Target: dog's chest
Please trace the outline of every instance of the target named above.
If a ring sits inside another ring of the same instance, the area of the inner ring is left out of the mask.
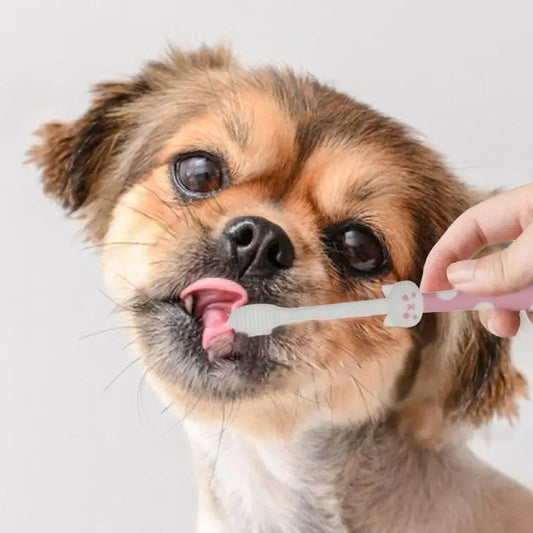
[[[281,531],[293,532],[301,531],[297,524],[302,506],[297,484],[293,476],[293,469],[291,459],[279,445],[252,442],[235,431],[228,428],[221,432],[220,428],[195,424],[186,424],[192,442],[199,459],[203,484],[199,491],[208,491],[211,495],[211,508],[207,511],[218,514],[222,522],[233,531],[259,532],[264,531]]]

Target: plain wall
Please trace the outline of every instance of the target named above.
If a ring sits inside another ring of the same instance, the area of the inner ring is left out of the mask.
[[[171,413],[167,412],[145,381],[137,363],[120,374],[132,360],[126,331],[113,329],[118,323],[110,312],[114,304],[106,298],[95,252],[82,241],[78,223],[66,220],[59,208],[42,194],[36,168],[21,165],[35,126],[49,118],[75,118],[88,104],[90,84],[135,72],[143,61],[155,57],[170,43],[186,47],[229,40],[245,64],[287,64],[314,75],[422,132],[432,146],[444,153],[454,171],[477,186],[516,186],[533,180],[533,96],[531,9],[529,2],[371,1],[160,1],[0,1],[0,281],[0,532],[109,533],[192,532],[195,509],[194,479],[187,442]],[[476,434],[472,446],[493,464],[533,488],[533,403],[525,402],[521,420],[512,428],[502,421]],[[533,329],[528,323],[513,345],[517,365],[533,379]]]

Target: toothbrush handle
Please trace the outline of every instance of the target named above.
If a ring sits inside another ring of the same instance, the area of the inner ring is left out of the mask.
[[[389,304],[386,299],[375,299],[377,300],[345,302],[334,304],[302,307],[287,309],[283,308],[281,319],[283,324],[288,324],[307,321],[318,320],[328,320],[367,317],[378,315],[386,315],[389,311]]]
[[[519,291],[495,296],[479,296],[453,290],[448,291],[430,292],[422,293],[425,313],[453,311],[478,310],[490,309],[494,308],[518,311],[527,310],[533,310],[533,284]]]
[[[519,311],[526,310],[533,311],[533,285],[519,291],[495,296],[485,296],[473,295],[454,290],[434,292],[420,292],[416,284],[410,281],[402,281],[388,286],[384,286],[383,290],[390,305],[390,310],[384,322],[385,326],[402,327],[412,327],[419,323],[423,313],[477,310],[496,308]]]

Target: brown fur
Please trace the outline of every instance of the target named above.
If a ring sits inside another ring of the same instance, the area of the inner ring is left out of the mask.
[[[403,279],[420,280],[424,258],[448,225],[475,201],[476,195],[450,174],[436,154],[413,137],[406,128],[310,78],[268,68],[250,71],[241,68],[225,48],[186,54],[174,51],[164,61],[149,64],[137,77],[121,82],[98,85],[91,108],[78,120],[68,124],[51,123],[39,130],[40,144],[31,149],[30,157],[42,170],[45,191],[85,218],[90,239],[102,245],[102,261],[111,288],[126,308],[134,298],[149,300],[166,285],[182,287],[194,280],[194,259],[200,252],[201,242],[216,240],[229,219],[244,215],[262,216],[281,226],[291,238],[297,258],[290,276],[300,289],[290,291],[291,306],[380,297],[380,285]],[[315,420],[326,415],[332,424],[364,424],[396,419],[398,430],[437,450],[456,435],[457,428],[478,426],[496,415],[515,416],[517,396],[525,393],[525,382],[511,365],[508,341],[490,336],[472,314],[427,317],[412,331],[383,328],[381,318],[296,326],[292,346],[275,352],[291,370],[274,375],[260,395],[246,395],[230,403],[199,395],[174,377],[152,353],[150,338],[141,336],[136,344],[157,386],[175,403],[176,408],[197,421],[228,424],[260,439],[289,439]],[[394,268],[376,279],[347,279],[328,260],[319,237],[328,225],[347,219],[362,220],[384,237]],[[176,155],[194,149],[221,154],[232,176],[232,186],[211,199],[189,203],[177,197],[168,174],[168,162]],[[142,328],[142,318],[133,311],[128,316],[135,328]]]

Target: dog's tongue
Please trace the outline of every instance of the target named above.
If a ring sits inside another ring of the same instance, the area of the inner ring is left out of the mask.
[[[222,278],[204,278],[188,286],[180,295],[182,301],[191,296],[194,298],[193,314],[201,319],[203,327],[202,346],[206,350],[230,345],[234,338],[234,332],[229,323],[229,316],[233,310],[246,304],[248,300],[248,295],[244,288],[235,282]]]

